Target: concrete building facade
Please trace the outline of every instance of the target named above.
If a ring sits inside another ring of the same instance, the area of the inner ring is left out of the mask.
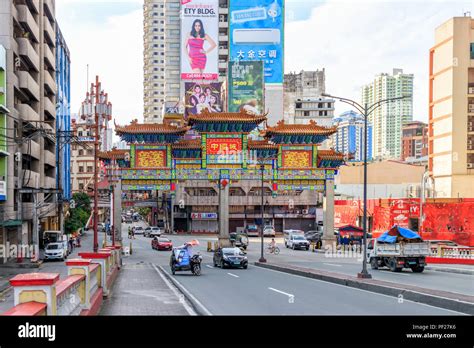
[[[455,17],[448,20],[435,29],[435,42],[430,52],[429,115],[429,170],[435,181],[437,197],[474,197],[474,20],[470,17]]]
[[[408,123],[403,126],[402,131],[402,152],[401,161],[409,161],[418,160],[424,158],[428,156],[428,125],[422,122],[418,121],[414,121]]]
[[[374,158],[385,159],[398,159],[401,157],[402,141],[402,125],[413,120],[413,98],[409,97],[404,99],[385,104],[376,110],[368,117],[373,127],[373,154]],[[393,69],[393,74],[383,73],[376,76],[372,82],[362,87],[362,105],[366,104],[371,105],[379,101],[390,98],[413,95],[413,74],[404,74],[402,69]]]
[[[72,194],[82,192],[93,194],[93,189],[94,185],[93,181],[94,171],[94,137],[90,125],[80,119],[72,119],[72,127],[73,135],[78,138],[78,143],[72,144],[71,147],[71,159],[70,163],[71,179],[71,184]]]
[[[333,144],[336,151],[346,154],[350,154],[349,161],[360,162],[364,160],[363,153],[364,155],[364,129],[365,125],[363,116],[353,111],[348,111],[333,119],[335,124],[337,124],[338,129],[336,134],[333,135]],[[368,140],[367,145],[367,160],[372,160],[372,126],[369,122],[367,132],[367,136]]]
[[[38,238],[37,231],[58,228],[54,197],[46,194],[47,190],[54,190],[56,186],[55,177],[55,144],[56,98],[57,88],[55,79],[56,63],[56,35],[55,0],[0,1],[0,43],[6,50],[6,106],[9,111],[6,123],[8,140],[7,175],[7,188],[8,204],[0,204],[0,219],[3,227],[0,227],[0,244],[27,244]],[[44,203],[41,209],[36,209],[34,202]]]
[[[290,123],[297,124],[308,124],[312,120],[318,124],[326,127],[330,127],[333,125],[333,121],[335,108],[335,100],[333,99],[321,97],[311,98],[305,97],[307,98],[297,98],[294,102],[294,107],[292,115],[290,115]]]

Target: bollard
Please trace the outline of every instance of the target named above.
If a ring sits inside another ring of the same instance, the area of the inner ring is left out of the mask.
[[[311,248],[312,252],[315,252],[315,243],[313,242],[311,242]]]
[[[212,251],[212,242],[210,241],[208,241],[207,246],[207,251],[210,252]]]
[[[130,248],[129,246],[130,254],[131,256],[133,252],[132,249],[132,242],[130,242]]]

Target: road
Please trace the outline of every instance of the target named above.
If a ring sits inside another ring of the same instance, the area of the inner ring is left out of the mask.
[[[203,272],[201,276],[197,277],[188,272],[178,272],[174,277],[210,314],[219,315],[378,315],[455,315],[459,313],[405,300],[401,302],[396,298],[321,281],[287,274],[253,266],[252,263],[258,259],[258,252],[257,243],[252,243],[248,254],[250,265],[247,270],[214,268],[212,264],[212,254],[205,251],[207,240],[216,240],[211,237],[199,237],[200,247],[198,248],[203,256]],[[141,236],[137,236],[133,243],[134,258],[138,258],[146,264],[161,266],[169,275],[169,251],[158,251],[151,249],[151,239]],[[179,245],[191,238],[188,236],[171,236],[174,246]],[[300,256],[306,253],[284,249],[279,256],[286,257],[292,253],[296,253]],[[125,246],[129,243],[124,228],[124,236]],[[314,253],[307,253],[306,257],[319,257]],[[357,265],[349,264],[354,270]],[[440,276],[447,275],[443,272]],[[334,262],[325,262],[330,264]]]

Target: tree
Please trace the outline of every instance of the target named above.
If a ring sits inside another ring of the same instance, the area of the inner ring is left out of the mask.
[[[65,221],[65,233],[70,234],[76,231],[80,228],[84,227],[89,219],[91,211],[91,201],[89,196],[85,193],[73,193],[73,199],[75,203],[75,207],[70,209],[70,214]]]
[[[86,193],[82,192],[78,193],[74,193],[73,195],[73,199],[75,202],[75,208],[79,208],[89,212],[91,211],[91,202],[90,198]]]

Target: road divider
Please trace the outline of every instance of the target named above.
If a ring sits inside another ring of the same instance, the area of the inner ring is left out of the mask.
[[[398,298],[402,297],[407,300],[426,304],[432,306],[451,310],[472,315],[474,314],[474,296],[438,290],[423,288],[415,286],[372,279],[362,279],[347,275],[325,271],[312,269],[284,264],[255,262],[255,266],[291,274],[333,283],[358,289],[386,295]]]

